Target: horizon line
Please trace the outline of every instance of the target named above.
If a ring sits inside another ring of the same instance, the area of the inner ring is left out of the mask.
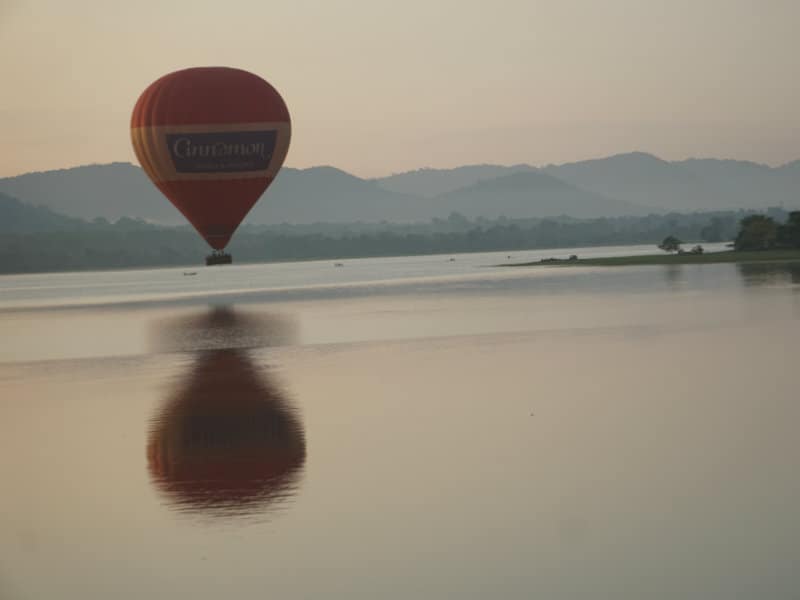
[[[641,150],[628,151],[565,162],[557,163],[550,162],[537,164],[522,162],[518,162],[510,164],[487,162],[468,163],[455,166],[423,166],[403,171],[393,171],[387,174],[374,176],[362,176],[331,164],[318,164],[307,166],[294,166],[287,163],[281,167],[301,171],[324,168],[330,168],[338,170],[363,180],[375,180],[424,171],[452,171],[464,168],[491,166],[504,168],[527,167],[539,170],[554,167],[560,167],[584,163],[596,162],[621,157],[638,155],[649,157],[668,164],[678,164],[693,161],[709,160],[723,162],[731,162],[754,165],[767,168],[771,170],[777,170],[799,162],[800,158],[793,159],[779,164],[773,164],[729,157],[725,158],[713,156],[690,156],[676,160],[667,160],[653,153]],[[6,175],[0,175],[0,179],[10,179],[23,176],[70,170],[89,167],[98,167],[116,165],[130,165],[141,169],[137,162],[122,160],[114,160],[107,162],[95,162],[27,171]]]

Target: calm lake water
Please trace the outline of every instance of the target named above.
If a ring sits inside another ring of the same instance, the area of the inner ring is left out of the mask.
[[[797,600],[800,596],[800,409],[795,359],[800,331],[800,264],[662,266],[613,268],[547,267],[504,269],[493,265],[551,256],[653,253],[650,246],[442,256],[405,257],[298,263],[0,277],[0,596],[3,600],[189,598],[375,598],[714,599],[749,598]]]

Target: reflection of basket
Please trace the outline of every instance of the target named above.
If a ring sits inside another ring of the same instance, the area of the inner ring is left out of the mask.
[[[217,265],[232,264],[232,257],[230,254],[223,252],[214,252],[206,257],[206,265],[209,266]]]
[[[192,352],[204,350],[258,348],[279,346],[291,343],[293,336],[292,326],[280,316],[254,313],[241,313],[227,307],[217,307],[203,313],[159,320],[152,325],[152,342],[155,350],[162,352]]]

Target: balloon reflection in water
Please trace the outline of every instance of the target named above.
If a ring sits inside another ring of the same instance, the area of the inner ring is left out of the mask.
[[[281,507],[297,493],[306,456],[305,436],[300,420],[277,386],[255,365],[245,349],[239,348],[215,348],[200,351],[190,373],[166,402],[152,423],[147,446],[148,467],[154,484],[177,510],[215,517],[235,517],[259,514]],[[206,316],[209,329],[219,329],[221,323],[227,323],[231,332],[243,324],[234,312],[217,310]],[[197,329],[199,320],[183,321],[192,325],[188,330]],[[181,330],[179,326],[165,329],[174,333]]]
[[[289,344],[292,338],[292,331],[286,320],[273,316],[239,312],[227,307],[215,307],[206,312],[184,317],[161,320],[155,323],[153,342],[154,350],[161,352],[192,352],[217,349],[252,349]]]

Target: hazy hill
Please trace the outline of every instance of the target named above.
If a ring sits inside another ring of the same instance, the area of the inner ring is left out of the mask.
[[[299,224],[319,222],[340,223],[362,221],[368,222],[428,220],[431,216],[429,202],[420,198],[383,189],[375,182],[361,179],[335,168],[326,166],[299,170],[290,168],[283,168],[267,192],[251,211],[245,222],[254,224],[277,223],[285,222]]]
[[[783,176],[798,178],[799,179],[794,180],[800,182],[800,160],[796,160],[775,169],[776,172]]]
[[[177,224],[185,222],[183,217],[158,191],[139,167],[126,163],[113,163],[104,165],[92,165],[60,170],[30,173],[0,180],[0,191],[23,200],[29,204],[45,206],[61,214],[91,220],[97,217],[116,220],[124,216],[135,217],[166,224]]]
[[[534,167],[522,164],[511,166],[505,166],[484,164],[464,166],[452,169],[436,169],[424,168],[372,180],[385,189],[400,193],[432,198],[436,196],[471,186],[480,181],[488,180],[518,172],[536,171]]]
[[[643,153],[630,153],[599,159],[561,165],[549,165],[542,170],[578,187],[608,196],[651,207],[662,207],[669,210],[700,209],[703,205],[702,200],[704,193],[700,180],[691,172],[651,155]]]
[[[163,224],[174,225],[186,223],[183,216],[169,203],[139,167],[125,162],[25,174],[0,180],[0,191],[22,199],[31,204],[43,205],[62,214],[89,220],[102,217],[113,221],[126,216]],[[310,223],[322,221],[341,222],[426,219],[430,217],[425,200],[385,190],[374,182],[363,180],[331,167],[316,167],[302,170],[283,168],[266,194],[247,217],[246,223]]]
[[[531,218],[560,216],[564,215],[581,218],[646,214],[652,210],[635,204],[610,198],[574,187],[550,175],[535,170],[527,172],[519,172],[488,180],[436,197],[432,201],[438,210],[446,214],[452,211],[458,212],[469,218],[483,217],[494,218],[504,216],[518,218]]]
[[[766,208],[783,204],[790,208],[800,206],[797,187],[800,179],[794,176],[794,168],[790,165],[776,169],[750,162],[712,159],[694,159],[678,162],[668,162],[648,154],[637,152],[600,159],[545,167],[544,171],[578,187],[623,200],[649,206],[666,208],[670,210],[719,210],[741,208]]]
[[[789,208],[800,208],[800,160],[777,168],[745,161],[710,159],[693,159],[677,162],[669,162],[647,153],[634,152],[597,159],[559,165],[548,165],[540,170],[578,188],[604,196],[659,210],[721,210],[743,208],[765,208],[783,205]],[[448,193],[515,172],[536,172],[535,168],[528,165],[506,167],[495,165],[475,165],[451,169],[424,169],[402,173],[373,180],[388,189],[429,197]]]
[[[638,215],[645,208],[652,211],[693,211],[747,208],[760,209],[783,205],[788,209],[800,208],[800,160],[777,168],[747,162],[710,159],[696,159],[671,163],[645,153],[634,153],[537,169],[524,164],[515,166],[479,165],[444,170],[424,169],[373,180],[364,180],[333,167],[283,168],[274,183],[246,220],[245,224],[289,224],[425,221],[457,211],[469,216],[520,218],[563,215],[575,217]],[[62,215],[90,220],[101,217],[114,221],[124,216],[167,225],[182,224],[186,221],[153,185],[139,167],[124,162],[20,175],[0,180],[0,191],[32,204],[45,206]]]
[[[458,181],[471,181],[465,187],[430,198],[387,190],[376,180],[364,180],[332,167],[317,167],[306,169],[284,168],[267,192],[247,217],[244,224],[308,223],[397,222],[426,221],[458,211],[470,216],[522,218],[565,215],[577,217],[641,214],[641,208],[576,188],[527,166],[499,167],[484,165],[446,171],[434,189],[450,188]],[[113,221],[123,217],[130,217],[168,225],[185,223],[184,219],[150,182],[139,167],[124,163],[114,163],[24,175],[0,180],[0,191],[6,191],[30,203],[44,205],[62,214],[90,220],[100,216]],[[502,173],[499,177],[490,178],[492,173]]]
[[[800,159],[786,164],[774,170],[777,175],[784,181],[786,186],[788,186],[790,195],[795,199],[787,203],[788,207],[800,208],[800,202],[797,201],[800,196]]]
[[[32,206],[8,195],[0,193],[0,233],[34,233],[84,229],[88,227],[88,223],[79,219],[67,217],[53,212],[47,208]]]

